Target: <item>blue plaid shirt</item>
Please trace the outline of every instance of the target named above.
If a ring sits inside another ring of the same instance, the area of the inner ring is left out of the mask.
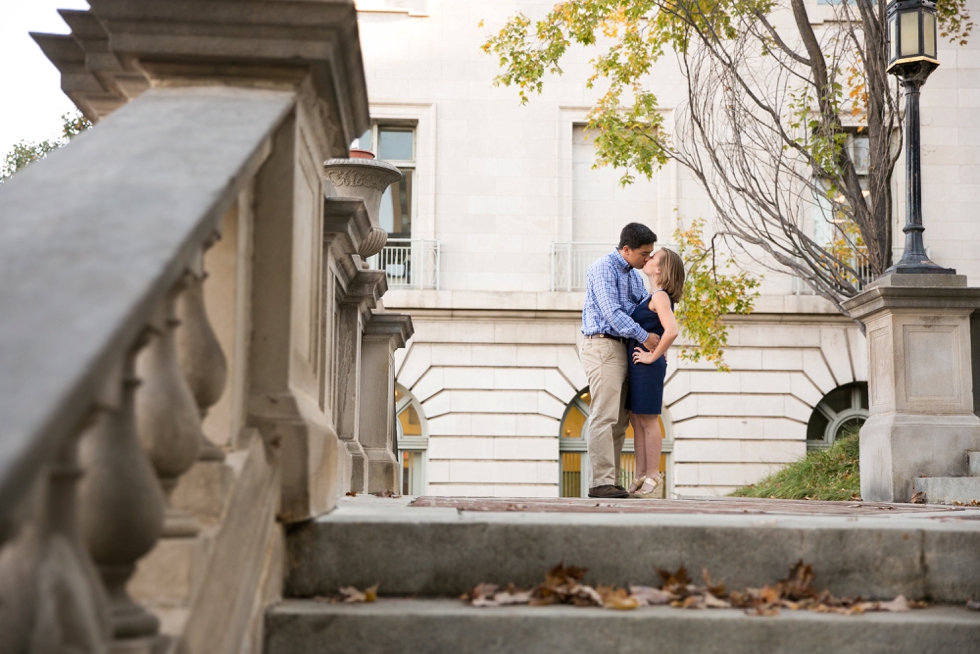
[[[587,336],[602,333],[623,337],[632,338],[642,343],[648,338],[648,333],[631,318],[632,310],[648,296],[640,272],[633,269],[615,248],[611,253],[594,262],[588,270],[586,295],[582,318],[583,322],[582,333]]]

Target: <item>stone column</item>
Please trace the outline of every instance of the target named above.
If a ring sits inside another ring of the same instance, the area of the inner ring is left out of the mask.
[[[875,281],[868,289],[843,304],[853,318],[861,320],[866,327],[869,356],[869,381],[870,417],[860,431],[860,465],[862,498],[871,501],[905,502],[911,498],[913,480],[920,476],[962,476],[968,473],[967,451],[980,449],[980,419],[974,413],[970,318],[980,306],[980,288],[968,288],[965,275],[892,274]]]
[[[361,347],[360,423],[358,433],[358,439],[367,458],[367,473],[366,492],[396,491],[398,464],[394,454],[394,351],[404,345],[414,332],[410,316],[405,314],[374,312],[364,331]]]

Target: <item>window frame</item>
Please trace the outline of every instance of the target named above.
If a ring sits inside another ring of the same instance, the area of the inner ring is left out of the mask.
[[[371,151],[379,161],[384,161],[394,166],[400,170],[410,170],[412,174],[412,192],[409,201],[409,207],[411,226],[407,238],[416,239],[417,229],[416,225],[418,213],[417,207],[418,201],[418,159],[419,137],[418,120],[412,119],[404,119],[386,118],[373,121],[370,128],[371,141],[366,148],[361,142],[361,137],[357,137],[358,147]],[[412,152],[413,158],[409,160],[382,159],[380,149],[380,131],[389,127],[394,131],[409,131],[412,135]],[[388,238],[406,238],[405,236],[392,237],[390,232]]]
[[[428,484],[427,470],[428,466],[428,445],[429,435],[427,422],[421,402],[406,388],[396,383],[395,392],[401,394],[401,398],[395,402],[394,413],[396,450],[398,454],[397,460],[398,466],[398,488],[400,492],[404,487],[404,453],[420,453],[417,485],[418,491],[417,495],[422,495],[427,492]],[[401,414],[410,407],[414,408],[419,420],[421,436],[406,436],[400,419]]]

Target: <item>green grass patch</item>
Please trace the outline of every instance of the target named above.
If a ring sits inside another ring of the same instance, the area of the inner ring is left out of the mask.
[[[756,483],[736,490],[729,496],[783,499],[798,499],[844,501],[860,496],[859,460],[859,437],[856,432],[838,439],[829,449],[810,452],[802,459],[789,465]]]

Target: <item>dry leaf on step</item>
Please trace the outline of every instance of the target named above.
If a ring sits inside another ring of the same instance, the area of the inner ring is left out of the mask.
[[[340,588],[338,592],[343,596],[344,603],[363,603],[376,601],[377,595],[378,583],[364,590],[363,592],[352,586]]]
[[[888,602],[882,602],[878,603],[877,610],[895,612],[908,612],[910,608],[908,601],[903,595],[900,595]]]
[[[616,610],[631,610],[637,608],[642,604],[634,597],[630,595],[626,589],[613,586],[599,586],[596,590],[601,597],[603,607]]]
[[[635,598],[642,606],[647,606],[664,605],[676,599],[675,595],[657,588],[645,586],[632,586],[631,584],[630,589],[631,596]]]

